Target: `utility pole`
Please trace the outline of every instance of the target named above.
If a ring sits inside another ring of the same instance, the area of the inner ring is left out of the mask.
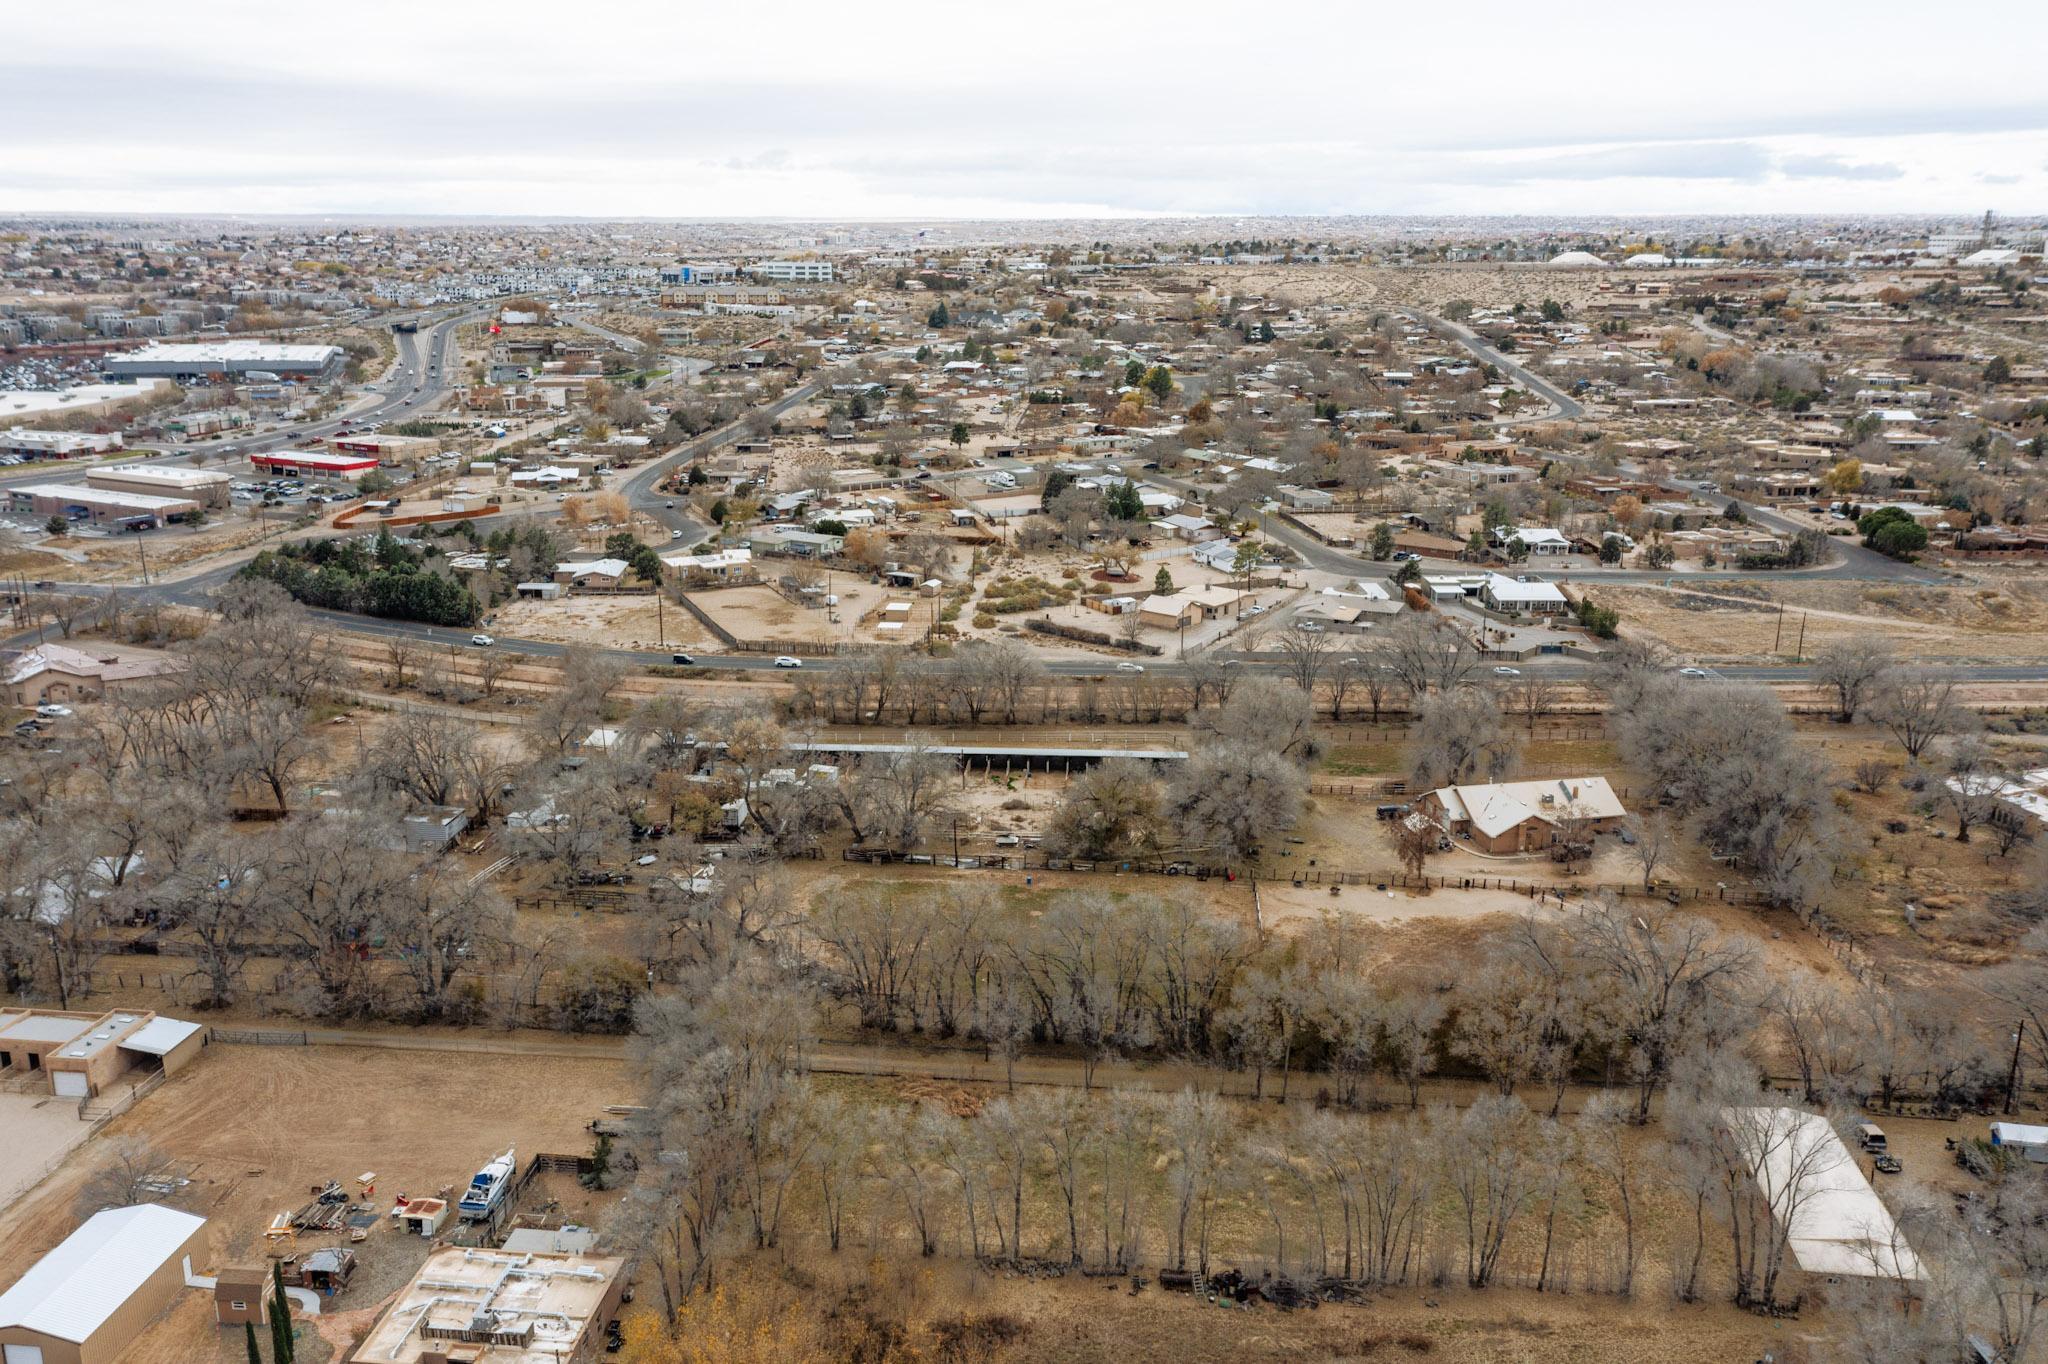
[[[141,573],[143,586],[149,585],[149,573],[146,555],[146,547],[143,541],[138,537],[137,542],[141,565]]]
[[[665,623],[661,585],[658,580],[655,585],[655,592],[657,608],[658,636],[661,648],[665,649]]]
[[[1803,643],[1807,619],[1807,615],[1802,613],[1795,657],[1804,658],[1804,651]]]
[[[1782,602],[1778,609],[1774,633],[1773,654],[1776,655],[1779,651],[1782,635],[1784,608]]]
[[[2014,1046],[2009,1068],[2003,1112],[2008,1115],[2013,1114],[2016,1110],[2017,1084],[2022,1042],[2027,1024],[2026,1019],[2022,1017],[2013,1035]]]

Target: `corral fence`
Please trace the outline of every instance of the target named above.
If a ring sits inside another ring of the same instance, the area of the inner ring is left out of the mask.
[[[243,1045],[286,1046],[310,1046],[309,1033],[302,1030],[229,1029],[215,1027],[211,1033],[215,1042]]]

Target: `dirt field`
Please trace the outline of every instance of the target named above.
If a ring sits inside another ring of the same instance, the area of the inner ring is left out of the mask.
[[[190,1180],[185,1206],[208,1219],[208,1266],[262,1259],[261,1230],[276,1212],[304,1205],[311,1187],[373,1169],[378,1175],[376,1204],[386,1210],[395,1192],[426,1193],[461,1183],[487,1158],[513,1145],[523,1160],[536,1151],[588,1152],[587,1121],[632,1096],[623,1065],[611,1060],[345,1049],[214,1045],[198,1065],[167,1084],[78,1150],[31,1196],[0,1213],[0,1283],[10,1282],[77,1225],[73,1200],[116,1136],[141,1136],[175,1157]],[[201,1294],[194,1292],[147,1332],[127,1359],[139,1364],[242,1359],[241,1337],[217,1329]],[[334,1305],[338,1311],[370,1314],[405,1281],[424,1254],[425,1242],[398,1235],[382,1222],[356,1250],[363,1267]],[[547,1188],[566,1214],[595,1215],[572,1178]],[[307,1236],[298,1242],[301,1250],[340,1242],[338,1237]]]
[[[693,594],[692,600],[736,637],[743,640],[785,640],[818,644],[859,640],[871,642],[888,638],[861,621],[887,601],[906,600],[916,602],[910,615],[914,624],[897,633],[914,636],[929,618],[929,604],[910,595],[842,574],[832,575],[826,594],[840,598],[829,619],[822,604],[816,609],[797,606],[765,585]]]
[[[1221,294],[1285,300],[1296,306],[1339,304],[1358,308],[1410,306],[1433,310],[1461,298],[1482,308],[1509,306],[1519,302],[1535,306],[1548,297],[1577,308],[1594,297],[1602,280],[1621,272],[1594,270],[1552,270],[1539,263],[1496,264],[1475,263],[1462,265],[1416,266],[1256,266],[1241,268],[1201,268],[1181,272],[1180,278],[1204,281]]]
[[[1947,661],[2004,661],[2048,657],[2048,574],[2015,571],[1952,585],[1889,585],[1875,582],[1814,580],[1774,582],[1759,577],[1705,581],[1685,588],[1603,587],[1600,595],[1623,613],[1625,631],[1647,631],[1686,657],[1730,661],[1813,654],[1826,644],[1882,632],[1906,656]]]
[[[554,601],[511,600],[494,607],[486,618],[486,627],[510,637],[557,643],[651,650],[666,647],[682,647],[697,651],[717,643],[686,609],[671,602],[659,605],[653,595],[584,595],[563,597]]]

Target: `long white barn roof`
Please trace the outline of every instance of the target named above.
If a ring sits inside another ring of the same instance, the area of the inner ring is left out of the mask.
[[[0,1297],[0,1327],[16,1326],[82,1345],[206,1223],[203,1218],[152,1203],[98,1212],[45,1256]]]

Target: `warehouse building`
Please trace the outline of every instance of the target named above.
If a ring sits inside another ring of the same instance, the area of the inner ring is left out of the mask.
[[[99,1211],[34,1265],[0,1297],[0,1364],[111,1364],[184,1289],[193,1273],[193,1256],[203,1254],[204,1218],[153,1203]]]
[[[140,493],[171,498],[185,498],[212,509],[225,508],[229,503],[232,475],[224,470],[210,470],[184,465],[116,465],[91,469],[85,476],[86,484],[93,488],[114,492]]]
[[[202,504],[188,497],[173,497],[137,492],[118,491],[71,484],[33,484],[8,488],[9,509],[16,513],[31,513],[40,518],[53,516],[100,525],[118,525],[131,530],[141,531],[184,520],[203,510]]]
[[[108,358],[104,369],[114,378],[163,377],[181,381],[214,378],[239,378],[266,374],[281,379],[324,380],[340,376],[346,353],[333,345],[292,345],[250,340],[227,340],[203,343],[163,343],[149,345],[128,354]]]

